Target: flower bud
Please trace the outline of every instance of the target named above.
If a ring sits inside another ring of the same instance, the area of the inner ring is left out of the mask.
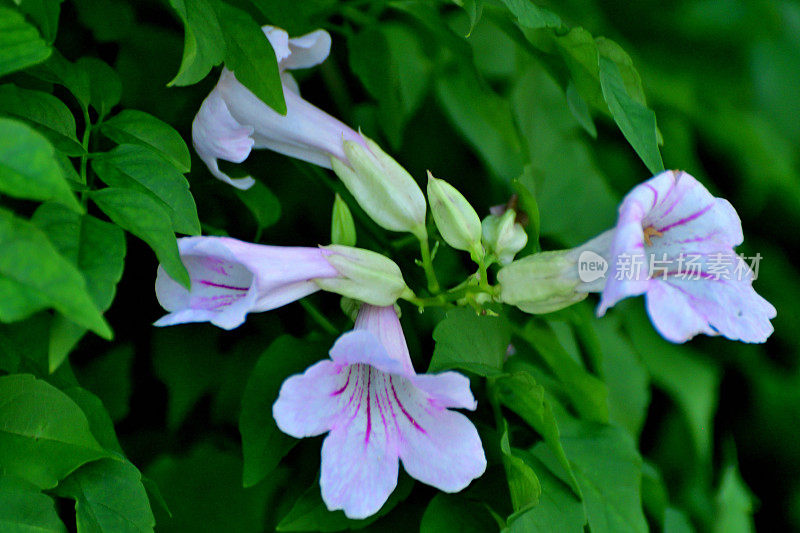
[[[427,188],[428,198],[435,222],[444,240],[452,247],[461,250],[470,252],[474,259],[483,256],[483,250],[481,244],[481,223],[478,215],[463,195],[446,181],[433,177],[429,171]]]
[[[482,222],[483,241],[487,247],[501,263],[505,265],[511,262],[516,254],[527,245],[527,235],[522,225],[516,222],[516,212],[509,208],[501,216],[489,215]]]
[[[548,313],[567,307],[585,298],[588,293],[576,290],[581,284],[578,273],[576,256],[570,250],[538,253],[510,263],[499,271],[497,277],[500,286],[499,295],[500,301],[517,307],[526,312],[535,314]]]
[[[336,194],[333,207],[331,225],[331,240],[332,244],[336,244],[350,246],[355,246],[356,242],[356,231],[352,215],[347,205],[338,194]]]
[[[335,157],[331,159],[332,168],[360,205],[377,224],[386,229],[393,231],[407,231],[415,234],[420,238],[427,238],[427,233],[425,227],[426,207],[424,195],[410,174],[370,139],[363,137],[365,146],[358,142],[344,140],[344,149],[349,165]]]
[[[332,292],[377,306],[385,306],[392,305],[400,296],[411,293],[404,281],[399,267],[390,259],[378,253],[362,249],[338,245],[322,246],[326,260],[338,271],[340,277],[326,278],[319,278],[314,281],[324,290]]]

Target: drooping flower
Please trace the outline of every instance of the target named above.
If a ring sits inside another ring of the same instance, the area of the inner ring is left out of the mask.
[[[330,357],[310,367],[301,375],[292,376],[284,382],[273,408],[273,415],[281,431],[299,439],[328,433],[322,447],[320,485],[323,499],[329,510],[342,509],[349,518],[365,518],[378,511],[396,487],[398,474],[398,458],[411,477],[447,492],[459,492],[486,470],[486,460],[476,428],[464,415],[448,408],[476,409],[467,377],[454,372],[420,376],[414,371],[400,323],[393,307],[377,307],[364,304],[359,312],[354,330],[341,336],[330,351]]]
[[[255,182],[251,177],[232,179],[219,169],[217,159],[240,163],[248,157],[252,148],[265,148],[331,169],[331,156],[344,160],[343,141],[348,140],[363,143],[362,136],[343,123],[309,103],[300,96],[297,84],[287,70],[306,68],[322,63],[329,54],[331,42],[330,35],[321,29],[290,40],[285,30],[264,25],[263,30],[276,53],[287,110],[286,115],[281,115],[269,107],[237,80],[233,72],[224,68],[216,86],[204,101],[193,122],[192,132],[194,148],[214,176],[240,189],[248,189]]]
[[[666,171],[635,187],[624,199],[620,207],[617,225],[611,232],[610,244],[607,257],[611,267],[604,285],[598,312],[600,316],[622,299],[645,293],[647,311],[655,326],[664,337],[673,342],[684,342],[697,334],[718,335],[746,342],[764,342],[773,330],[770,320],[776,316],[776,309],[752,288],[754,274],[750,267],[733,249],[743,241],[741,222],[733,206],[725,199],[713,197],[693,176],[681,171]]]
[[[187,289],[168,276],[163,267],[159,266],[156,281],[156,294],[159,302],[169,313],[156,322],[157,326],[206,321],[225,329],[232,329],[242,324],[248,313],[272,310],[322,289],[381,305],[390,305],[408,289],[396,264],[386,257],[371,251],[343,246],[332,246],[323,248],[270,246],[249,243],[226,237],[187,237],[178,240],[181,258],[190,275],[192,289]]]

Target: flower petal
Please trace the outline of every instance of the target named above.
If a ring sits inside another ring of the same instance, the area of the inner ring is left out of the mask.
[[[643,249],[643,234],[641,225],[635,218],[631,221],[618,225],[614,234],[609,255],[609,268],[606,281],[597,311],[597,316],[603,316],[607,310],[621,300],[628,297],[642,294],[649,288],[648,269],[648,262]]]
[[[352,371],[329,360],[323,360],[310,367],[301,375],[295,375],[285,380],[281,387],[278,398],[273,405],[273,416],[280,430],[296,438],[310,437],[322,434],[332,428],[341,411],[341,404],[335,397],[339,391],[350,386],[352,381],[355,386],[355,378]]]
[[[251,136],[254,130],[253,126],[245,126],[239,123],[232,115],[226,103],[215,88],[203,102],[192,123],[192,134],[193,144],[198,155],[215,177],[240,189],[248,189],[253,185],[254,181],[252,177],[234,179],[219,170],[217,159],[222,159],[237,163],[244,161],[249,155],[255,141]]]
[[[331,38],[327,31],[320,29],[304,35],[292,38],[288,42],[291,54],[281,65],[284,69],[299,69],[308,68],[321,63],[328,57],[331,47]]]
[[[338,365],[368,364],[384,372],[402,375],[410,375],[402,362],[391,357],[380,341],[372,332],[364,330],[354,330],[341,335],[336,341],[330,351],[330,356]]]
[[[262,31],[268,39],[275,53],[279,66],[282,66],[281,62],[288,58],[292,54],[289,44],[289,40],[288,33],[283,29],[273,26],[266,25],[262,27]]]
[[[477,409],[477,403],[471,392],[469,379],[464,375],[451,371],[438,374],[426,374],[416,375],[409,379],[418,388],[423,391],[441,407],[462,408],[472,410]]]

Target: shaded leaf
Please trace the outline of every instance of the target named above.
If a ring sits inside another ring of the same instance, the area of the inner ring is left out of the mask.
[[[457,308],[448,312],[446,318],[439,323],[434,330],[433,337],[436,343],[428,372],[435,372],[455,368],[466,370],[482,376],[494,375],[501,372],[510,338],[507,322],[502,317],[479,316],[471,308]]]
[[[23,15],[7,7],[0,6],[0,76],[23,69],[41,62],[47,59],[52,50],[42,38],[37,30],[24,19]]]
[[[149,148],[163,157],[177,168],[181,173],[190,172],[190,154],[188,148],[180,135],[172,126],[149,114],[138,110],[125,109],[113,117],[103,122],[101,129],[102,133],[119,144],[138,144]]]
[[[185,32],[183,57],[177,76],[167,85],[191,85],[203,79],[210,71],[212,67],[218,65],[225,56],[225,38],[213,7],[208,0],[170,0],[170,5],[176,10],[184,25]]]
[[[0,529],[5,532],[12,533],[41,532],[66,533],[67,529],[60,519],[56,511],[54,499],[40,492],[38,487],[16,477],[5,475],[0,475]]]

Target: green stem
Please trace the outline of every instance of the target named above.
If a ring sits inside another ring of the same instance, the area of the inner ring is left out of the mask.
[[[339,330],[309,301],[306,299],[301,299],[300,303],[307,313],[325,332],[335,336],[339,334]]]
[[[426,238],[419,238],[421,257],[428,285],[429,291],[433,294],[438,294],[440,291],[440,287],[433,268],[428,239]]]

